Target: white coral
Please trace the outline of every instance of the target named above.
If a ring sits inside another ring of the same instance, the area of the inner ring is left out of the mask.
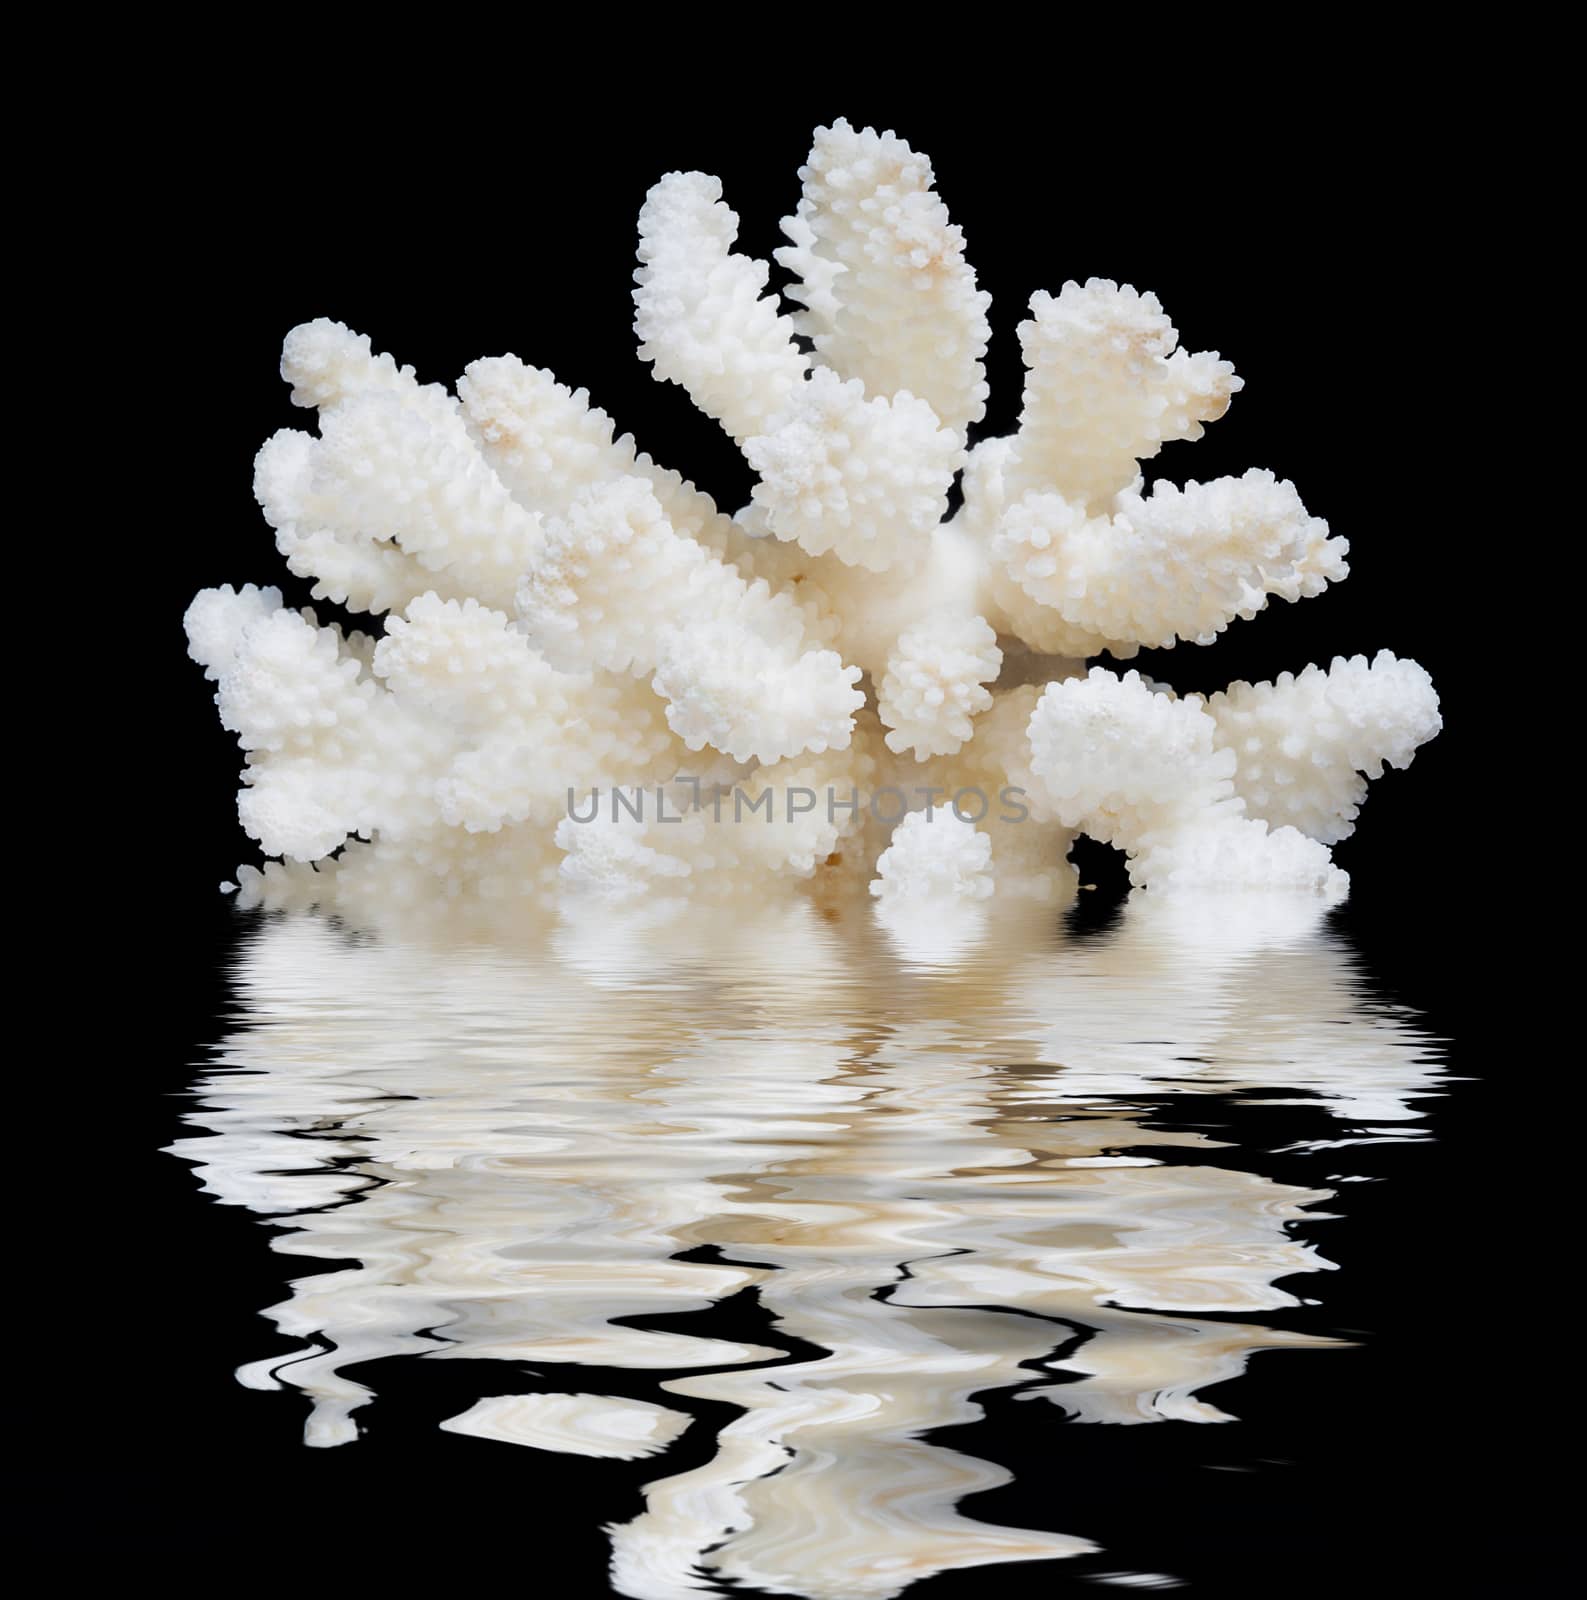
[[[701,408],[719,419],[738,443],[754,436],[783,409],[807,374],[808,362],[794,344],[792,323],[778,313],[773,298],[764,294],[769,275],[767,264],[730,251],[737,234],[737,216],[722,202],[720,181],[701,173],[673,173],[662,179],[651,191],[640,214],[640,262],[634,295],[641,358],[654,362],[656,377],[681,384]]]
[[[553,529],[542,557],[526,574],[518,591],[518,609],[530,638],[561,666],[653,674],[654,687],[669,703],[669,720],[690,750],[711,746],[740,760],[765,760],[846,745],[862,696],[853,686],[860,674],[831,651],[807,648],[803,616],[793,601],[758,580],[750,584],[733,567],[672,527],[646,480],[624,476],[582,495]]]
[[[1191,354],[1178,349],[1178,335],[1156,297],[1100,278],[1066,283],[1057,296],[1038,291],[1030,302],[1032,317],[1017,330],[1028,373],[1017,443],[1021,477],[1031,487],[1055,487],[1086,509],[1099,509],[1136,479],[1138,462],[1155,455],[1165,441],[1200,438],[1203,423],[1219,418],[1243,383],[1216,353]]]
[[[935,193],[930,162],[891,133],[859,132],[842,119],[818,131],[808,162],[800,173],[804,189],[796,214],[782,223],[790,243],[775,256],[801,280],[789,293],[807,309],[793,320],[827,366],[858,379],[869,393],[883,395],[909,391],[930,406],[946,427],[960,433],[983,416],[987,391],[982,362],[989,338],[989,294],[977,289],[974,271],[965,260],[962,234]]]
[[[926,160],[895,135],[841,122],[817,131],[779,261],[797,279],[782,311],[764,263],[735,250],[738,223],[714,177],[670,173],[643,205],[634,306],[641,355],[721,422],[759,476],[749,505],[735,515],[645,453],[584,393],[509,355],[473,362],[450,395],[340,324],[320,319],[288,334],[281,371],[319,430],[279,432],[258,454],[254,487],[289,569],[323,599],[384,621],[377,638],[325,626],[266,587],[205,591],[186,616],[190,644],[248,758],[238,811],[273,863],[238,875],[249,903],[399,903],[472,894],[509,903],[577,892],[732,898],[797,884],[824,898],[871,882],[894,913],[920,896],[1061,898],[1075,883],[1065,854],[1076,829],[1121,846],[1135,883],[1168,893],[1261,886],[1335,897],[1344,885],[1327,848],[1352,829],[1369,777],[1404,764],[1439,729],[1438,701],[1424,670],[1387,653],[1183,700],[1136,674],[1084,669],[1085,658],[1209,640],[1270,603],[1311,597],[1346,576],[1345,543],[1270,471],[1199,484],[1144,483],[1141,464],[1222,414],[1241,382],[1220,355],[1187,353],[1156,297],[1102,278],[1035,295],[1018,334],[1027,374],[1018,430],[971,444],[967,430],[984,415],[988,307]],[[605,807],[619,793],[666,798],[660,814],[627,816]],[[735,797],[725,816],[703,780]]]
[[[871,893],[884,902],[952,900],[980,900],[992,896],[995,886],[989,870],[992,852],[991,839],[948,811],[936,811],[929,817],[923,812],[912,813],[897,827],[887,850],[879,858]]]
[[[948,492],[963,455],[959,438],[941,426],[930,405],[905,391],[869,398],[858,378],[844,381],[822,368],[812,374],[768,433],[747,441],[744,455],[761,476],[753,495],[772,533],[818,556],[831,551],[844,563],[878,571],[913,562],[928,549],[929,535],[946,513]]]
[[[1111,517],[1090,517],[1074,502],[1052,492],[1029,494],[1010,507],[994,540],[994,556],[1028,598],[1053,611],[1080,635],[1133,647],[1211,642],[1235,617],[1252,617],[1273,594],[1289,600],[1311,595],[1346,575],[1344,540],[1329,537],[1327,524],[1308,515],[1292,485],[1255,469],[1241,478],[1179,487],[1159,483],[1148,497],[1129,490],[1117,497]]]
[[[1234,784],[1252,811],[1278,824],[1287,824],[1328,845],[1350,835],[1370,778],[1380,777],[1385,765],[1401,768],[1410,765],[1417,747],[1434,737],[1442,727],[1437,695],[1424,668],[1384,650],[1369,664],[1366,657],[1336,658],[1326,671],[1312,664],[1297,676],[1286,673],[1270,684],[1237,683],[1206,701],[1217,727],[1216,742],[1235,756]]]
[[[1236,756],[1218,743],[1218,725],[1196,699],[1181,700],[1156,692],[1134,671],[1121,678],[1095,667],[1085,679],[1054,684],[1046,690],[1031,717],[1032,770],[1045,798],[1063,822],[1125,850],[1133,883],[1162,890],[1279,888],[1308,890],[1333,898],[1343,892],[1345,881],[1324,847],[1288,826],[1269,832],[1266,823],[1247,816],[1233,785]]]
[[[985,685],[995,681],[1003,659],[993,631],[983,618],[950,614],[941,618],[929,617],[907,630],[898,640],[878,691],[878,710],[890,730],[886,742],[895,752],[912,751],[918,760],[956,753],[973,735],[972,717],[992,705],[992,695]]]

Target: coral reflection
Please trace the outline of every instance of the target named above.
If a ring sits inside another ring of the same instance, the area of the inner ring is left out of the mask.
[[[515,1363],[509,1377],[481,1375],[481,1403],[445,1425],[454,1431],[604,1457],[661,1454],[689,1425],[691,1399],[737,1407],[706,1464],[651,1482],[642,1514],[612,1531],[614,1588],[643,1599],[710,1592],[716,1580],[809,1597],[889,1596],[946,1568],[1068,1555],[1092,1547],[1067,1534],[996,1527],[959,1514],[958,1501],[1007,1477],[937,1433],[980,1417],[976,1395],[1010,1387],[1078,1422],[1223,1421],[1200,1391],[1240,1373],[1254,1350],[1332,1341],[1262,1324],[1261,1313],[1302,1304],[1282,1280],[1330,1266],[1292,1227],[1330,1194],[1243,1170],[1238,1151],[1164,1110],[1198,1094],[1311,1105],[1347,1139],[1406,1136],[1441,1069],[1411,1018],[1375,1001],[1317,909],[1271,898],[1201,907],[1133,900],[1109,930],[1083,937],[996,921],[953,932],[951,963],[931,936],[792,906],[728,927],[623,929],[566,924],[532,948],[352,935],[309,915],[267,920],[247,933],[234,980],[243,1018],[200,1083],[194,1134],[175,1145],[218,1199],[279,1220],[281,1252],[353,1265],[304,1276],[268,1315],[297,1348],[241,1368],[245,1385],[296,1388],[311,1402],[306,1442],[327,1447],[356,1438],[355,1412],[375,1399],[356,1367],[396,1354]],[[748,1288],[772,1319],[767,1343],[677,1330],[657,1317],[707,1309]],[[595,1379],[550,1380],[553,1364],[656,1371],[654,1403],[601,1396]]]

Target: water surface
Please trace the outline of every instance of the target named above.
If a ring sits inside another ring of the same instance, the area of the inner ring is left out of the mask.
[[[1075,1429],[1223,1423],[1251,1383],[1291,1383],[1274,1363],[1324,1363],[1354,1338],[1329,1316],[1326,1218],[1344,1208],[1376,1145],[1415,1140],[1441,1077],[1438,1051],[1412,1015],[1375,997],[1343,939],[1314,907],[1234,899],[1192,908],[1134,898],[1104,926],[825,918],[804,904],[743,919],[583,922],[504,945],[423,933],[361,935],[314,916],[262,919],[245,934],[233,977],[238,1019],[200,1080],[180,1154],[212,1196],[274,1221],[274,1248],[303,1262],[255,1349],[236,1352],[242,1384],[297,1395],[306,1446],[352,1448],[382,1401],[378,1362],[470,1360],[468,1404],[440,1423],[511,1475],[526,1451],[648,1462],[642,1510],[611,1519],[611,1591],[640,1600],[746,1591],[840,1600],[932,1592],[934,1575],[993,1563],[1062,1561],[1095,1581],[1142,1588],[1177,1584],[1066,1516],[1062,1466]],[[1040,1527],[1003,1526],[963,1503],[1010,1474],[980,1451],[989,1404],[1017,1397],[1013,1426],[1044,1443],[1055,1485]],[[1050,1566],[1005,1571],[1002,1593],[1045,1592]]]

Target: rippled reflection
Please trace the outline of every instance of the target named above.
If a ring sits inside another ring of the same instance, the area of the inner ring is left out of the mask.
[[[1225,1420],[1201,1391],[1241,1372],[1254,1350],[1332,1341],[1262,1325],[1262,1312],[1304,1304],[1290,1284],[1330,1265],[1294,1227],[1332,1193],[1258,1176],[1187,1096],[1314,1107],[1309,1149],[1326,1177],[1356,1141],[1415,1137],[1416,1101],[1434,1091],[1440,1067],[1409,1015],[1372,1000],[1345,947],[1310,908],[1232,901],[1198,909],[1134,900],[1100,933],[983,922],[944,930],[825,920],[807,906],[768,912],[761,921],[565,926],[530,949],[355,936],[313,917],[266,921],[249,931],[234,979],[243,1019],[201,1081],[193,1135],[176,1146],[218,1198],[282,1221],[281,1252],[353,1265],[305,1275],[268,1315],[296,1347],[241,1368],[245,1385],[302,1391],[310,1446],[353,1441],[358,1408],[378,1403],[358,1364],[394,1354],[515,1364],[479,1370],[479,1403],[442,1425],[454,1432],[601,1457],[659,1456],[689,1431],[691,1399],[735,1407],[705,1465],[651,1481],[642,1515],[612,1530],[614,1590],[630,1597],[698,1596],[721,1581],[806,1597],[890,1596],[945,1568],[1069,1555],[1092,1547],[1081,1536],[989,1526],[956,1511],[962,1498],[1007,1478],[949,1429],[981,1415],[975,1396],[1017,1386],[1033,1426]],[[747,1288],[770,1316],[774,1343],[679,1331],[657,1317],[706,1309]],[[593,1393],[577,1367],[656,1371],[651,1401]]]

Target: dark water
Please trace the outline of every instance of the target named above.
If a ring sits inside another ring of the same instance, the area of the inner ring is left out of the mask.
[[[1388,996],[1338,917],[1259,900],[1187,907],[1138,900],[1057,926],[933,925],[898,934],[797,910],[648,929],[587,924],[505,948],[423,933],[360,935],[314,917],[238,920],[227,1025],[183,1105],[163,1216],[185,1233],[161,1247],[174,1348],[204,1332],[172,1367],[209,1436],[168,1475],[171,1543],[233,1539],[265,1516],[280,1556],[370,1563],[444,1558],[558,1563],[553,1594],[875,1596],[1179,1587],[1206,1594],[1321,1592],[1355,1577],[1448,1574],[1463,1543],[1504,1565],[1503,1529],[1451,1524],[1467,1448],[1481,1462],[1487,1328],[1503,1278],[1490,1253],[1468,1252],[1470,1282],[1449,1281],[1450,1172],[1439,1163],[1441,1119],[1467,1090],[1427,1020]]]

